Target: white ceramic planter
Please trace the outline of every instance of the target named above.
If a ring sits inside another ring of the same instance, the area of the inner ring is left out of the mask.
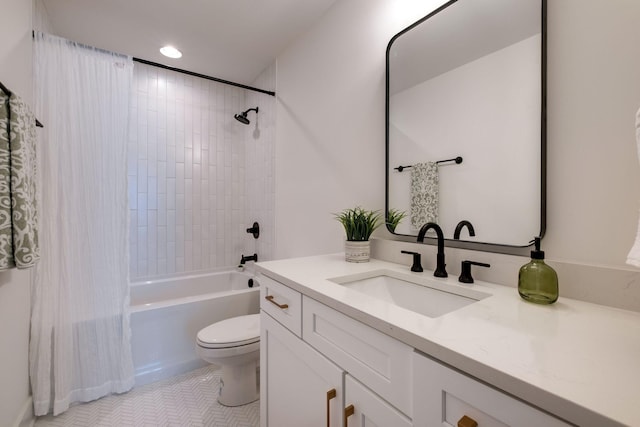
[[[345,260],[348,262],[368,262],[370,258],[370,241],[345,241]]]

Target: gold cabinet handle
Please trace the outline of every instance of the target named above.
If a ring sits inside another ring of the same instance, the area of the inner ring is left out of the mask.
[[[354,405],[350,404],[352,405],[347,406],[344,410],[343,425],[344,427],[348,427],[348,417],[354,414],[355,410]]]
[[[330,401],[337,396],[337,394],[336,389],[332,389],[327,392],[326,407],[326,411],[327,427],[330,427]]]
[[[283,309],[283,310],[288,308],[288,304],[280,304],[275,301],[274,300],[274,296],[272,295],[267,295],[269,296],[265,296],[265,299],[278,307],[278,308]]]
[[[457,427],[476,427],[479,425],[478,424],[475,420],[465,415],[457,422]]]

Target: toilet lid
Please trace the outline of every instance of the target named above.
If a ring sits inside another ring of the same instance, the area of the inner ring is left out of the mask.
[[[219,348],[241,346],[259,341],[260,335],[260,314],[253,314],[229,318],[213,324],[199,331],[196,338],[201,346],[209,348]]]

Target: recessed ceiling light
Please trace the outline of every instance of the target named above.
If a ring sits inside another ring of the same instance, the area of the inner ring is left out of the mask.
[[[167,57],[176,59],[182,57],[182,52],[175,48],[171,46],[165,46],[160,49],[161,53]]]

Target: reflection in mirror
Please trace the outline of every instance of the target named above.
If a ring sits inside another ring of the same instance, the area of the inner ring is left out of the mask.
[[[422,20],[395,36],[388,45],[387,60],[387,209],[406,211],[408,215],[395,229],[396,234],[415,236],[424,223],[430,221],[439,223],[448,239],[453,238],[456,227],[462,221],[469,221],[475,231],[475,237],[463,230],[460,238],[468,241],[525,247],[531,239],[544,231],[544,146],[543,93],[544,89],[543,0],[458,0],[449,2]],[[452,161],[461,156],[463,162]]]

